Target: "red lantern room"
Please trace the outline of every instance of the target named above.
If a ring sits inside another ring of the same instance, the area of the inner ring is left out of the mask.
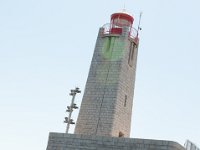
[[[134,19],[132,15],[128,14],[129,13],[122,11],[124,12],[115,13],[111,15],[111,29],[110,27],[111,31],[109,31],[113,34],[121,34],[122,32],[122,27],[129,27],[131,30],[133,23]]]
[[[138,35],[139,25],[137,31],[133,26],[134,19],[132,15],[128,13],[124,10],[120,11],[122,12],[118,12],[111,15],[110,23],[108,24],[103,25],[102,30],[102,32],[101,32],[103,36],[112,35],[122,35],[123,30],[127,32],[128,30],[128,37],[134,40],[136,44],[138,41]],[[141,19],[141,14],[140,17]],[[139,24],[140,26],[140,21]]]
[[[134,19],[131,15],[125,12],[118,12],[120,13],[115,13],[111,15],[111,24],[117,26],[121,27],[126,26],[132,27],[132,26]]]

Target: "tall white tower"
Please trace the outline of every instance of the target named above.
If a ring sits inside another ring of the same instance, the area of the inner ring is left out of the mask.
[[[86,85],[82,102],[76,126],[75,130],[75,134],[98,135],[104,136],[125,137],[130,137],[131,120],[133,100],[135,80],[136,67],[138,48],[138,43],[139,41],[137,31],[133,27],[133,23],[134,19],[133,16],[125,12],[119,12],[111,15],[111,20],[109,24],[107,24],[100,28],[96,43],[94,52]]]

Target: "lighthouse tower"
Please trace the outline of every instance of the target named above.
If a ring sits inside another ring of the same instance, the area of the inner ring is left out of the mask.
[[[111,15],[110,23],[105,25],[99,29],[99,31],[87,81],[79,114],[75,130],[75,134],[63,133],[57,133],[51,132],[49,135],[47,150],[187,150],[178,143],[171,141],[144,139],[139,139],[129,138],[130,134],[132,109],[134,92],[135,78],[138,47],[138,31],[132,28],[134,20],[133,16],[123,11]]]
[[[133,16],[123,11],[112,14],[110,22],[99,29],[99,33],[97,39],[86,85],[78,118],[75,130],[75,134],[94,135],[116,137],[130,137],[131,119],[134,91],[135,79],[136,67],[138,48],[138,32],[133,28],[133,24],[134,20]]]

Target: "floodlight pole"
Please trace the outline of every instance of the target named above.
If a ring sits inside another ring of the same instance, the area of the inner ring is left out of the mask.
[[[76,94],[74,92],[72,99],[70,107],[70,111],[68,117],[68,121],[66,131],[67,134],[69,132],[70,124],[71,117],[73,109],[72,111],[72,107],[74,103],[75,96]]]
[[[67,123],[66,133],[68,133],[69,132],[70,124],[74,124],[76,123],[72,120],[74,119],[71,119],[72,114],[73,110],[74,109],[78,109],[78,108],[74,102],[76,94],[79,93],[80,93],[82,92],[78,89],[80,88],[75,88],[73,91],[72,89],[70,94],[72,97],[71,105],[66,107],[69,108],[65,111],[69,112],[69,113],[68,117],[65,117],[65,119],[64,123]]]

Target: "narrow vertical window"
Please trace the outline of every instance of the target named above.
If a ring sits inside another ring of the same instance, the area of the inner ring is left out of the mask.
[[[129,56],[128,63],[131,68],[133,66],[134,54],[135,45],[132,41],[130,45]]]
[[[124,135],[120,130],[119,135],[119,137],[124,137]]]
[[[125,95],[124,106],[125,108],[127,104],[127,95]]]

